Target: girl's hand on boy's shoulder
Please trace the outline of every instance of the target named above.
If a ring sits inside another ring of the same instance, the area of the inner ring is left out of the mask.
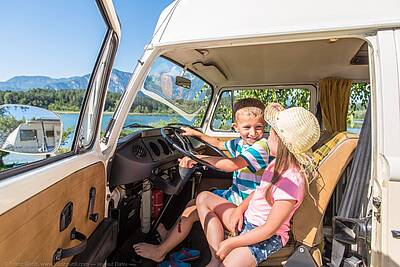
[[[225,240],[222,241],[219,245],[218,249],[216,253],[216,256],[221,260],[219,261],[223,261],[225,258],[235,247],[232,241],[235,238],[233,237],[234,238],[229,238]]]

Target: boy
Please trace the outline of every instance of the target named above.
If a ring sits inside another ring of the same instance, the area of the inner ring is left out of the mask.
[[[226,142],[223,142],[214,137],[211,137],[190,128],[182,128],[187,136],[195,136],[222,150],[227,150],[233,158],[227,158],[202,155],[202,159],[219,169],[228,172],[233,172],[233,179],[232,186],[226,190],[216,190],[212,192],[225,199],[227,203],[233,203],[238,206],[259,184],[263,173],[268,164],[269,152],[266,139],[263,137],[265,124],[264,115],[265,106],[260,100],[248,98],[236,102],[233,109],[234,115],[234,122],[232,125],[235,131],[239,132],[240,137]],[[194,201],[191,201],[176,224],[169,232],[161,225],[158,229],[163,241],[160,245],[155,245],[144,243],[135,244],[134,247],[136,253],[141,256],[159,262],[163,260],[166,254],[187,237],[194,222],[199,220],[196,208]],[[242,218],[232,218],[232,224],[226,227],[232,232],[236,232],[241,226],[242,222]],[[189,158],[185,157],[180,160],[180,166],[190,168],[197,163]]]

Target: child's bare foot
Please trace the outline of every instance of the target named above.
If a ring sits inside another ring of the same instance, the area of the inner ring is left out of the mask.
[[[157,262],[161,262],[164,258],[166,253],[164,253],[161,250],[159,245],[155,245],[146,243],[138,243],[134,245],[133,246],[133,247],[136,253],[137,254],[142,257],[153,260],[153,261]]]
[[[164,241],[166,238],[168,234],[168,231],[162,223],[160,223],[157,228],[157,232],[159,233],[161,240],[162,241]]]

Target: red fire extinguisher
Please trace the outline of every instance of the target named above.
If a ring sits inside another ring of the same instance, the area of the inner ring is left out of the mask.
[[[153,189],[155,190],[152,190],[151,198],[152,202],[151,211],[151,218],[155,219],[156,218],[158,217],[163,206],[164,199],[164,195],[162,190],[157,189]]]

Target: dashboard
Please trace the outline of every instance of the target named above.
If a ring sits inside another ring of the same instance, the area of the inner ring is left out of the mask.
[[[136,132],[119,140],[115,154],[112,160],[109,184],[110,186],[114,186],[132,183],[153,177],[162,176],[168,174],[171,170],[177,166],[177,159],[183,156],[165,140],[161,135],[160,129],[151,129]],[[198,153],[202,153],[205,148],[204,144],[195,139],[188,137],[189,140],[192,146]]]

